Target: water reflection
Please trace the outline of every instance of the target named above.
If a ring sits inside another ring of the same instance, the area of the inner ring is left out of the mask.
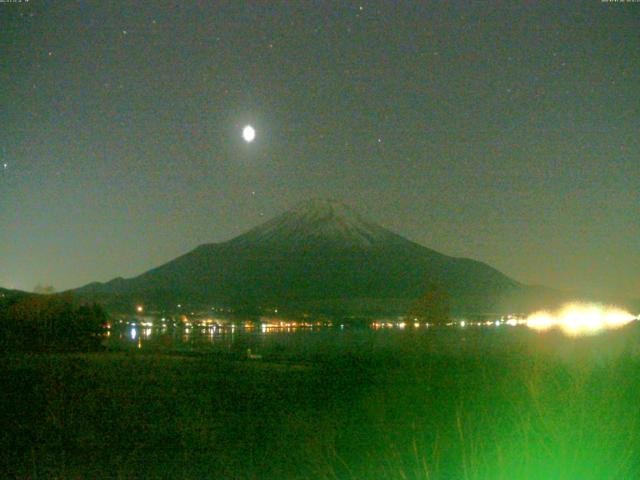
[[[253,344],[257,342],[259,337],[269,337],[281,335],[290,335],[298,332],[309,331],[317,332],[323,329],[330,330],[334,328],[333,322],[324,321],[320,322],[299,321],[265,318],[260,321],[237,321],[233,322],[209,321],[196,322],[190,321],[182,321],[170,322],[164,318],[156,324],[149,322],[141,323],[133,321],[123,321],[111,327],[105,335],[105,342],[108,346],[117,348],[131,346],[139,348],[182,349],[205,349],[210,348],[230,351],[234,350],[234,345],[240,343]],[[339,328],[344,330],[344,325],[340,324]]]
[[[373,349],[387,349],[391,351],[415,351],[444,354],[452,354],[488,351],[503,347],[529,349],[537,352],[553,349],[556,344],[559,350],[574,346],[577,334],[601,332],[606,328],[627,325],[634,317],[616,310],[604,310],[601,316],[588,309],[579,316],[575,315],[576,309],[555,318],[537,315],[526,317],[512,315],[498,318],[458,319],[445,325],[436,325],[416,319],[392,318],[370,321],[335,322],[265,318],[251,322],[238,320],[224,322],[160,321],[150,326],[135,322],[124,322],[113,325],[105,337],[105,344],[112,348],[170,351],[189,351],[220,352],[243,356],[249,350],[268,359],[290,355],[308,356],[313,352],[325,354],[354,350],[361,354]],[[621,342],[634,342],[640,352],[640,326],[636,328],[628,328],[618,336]],[[591,345],[601,350],[609,348],[606,344],[612,338],[603,334],[601,339],[594,339]],[[568,323],[562,324],[557,319],[569,319]],[[589,342],[582,341],[583,346]]]

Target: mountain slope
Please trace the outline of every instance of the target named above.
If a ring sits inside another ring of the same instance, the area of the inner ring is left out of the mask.
[[[435,283],[442,286],[452,300],[454,310],[462,312],[481,312],[500,308],[508,297],[522,291],[525,287],[484,263],[464,258],[449,257],[410,241],[380,226],[367,221],[346,205],[330,200],[314,200],[303,204],[227,242],[202,245],[182,256],[132,279],[116,279],[104,284],[94,283],[78,289],[76,293],[102,298],[136,299],[167,304],[194,302],[240,305],[294,305],[307,309],[309,305],[322,309],[322,305],[353,305],[407,304],[419,297]]]
[[[11,298],[15,297],[32,295],[31,293],[18,290],[1,288],[0,286],[0,297],[5,298]]]

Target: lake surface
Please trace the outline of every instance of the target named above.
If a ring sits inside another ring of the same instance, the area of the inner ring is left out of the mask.
[[[568,359],[583,358],[607,358],[618,355],[640,355],[640,323],[634,322],[622,328],[579,337],[570,337],[558,330],[534,331],[522,325],[476,326],[400,327],[396,325],[382,328],[375,324],[318,326],[299,328],[269,328],[264,325],[240,323],[234,326],[148,327],[137,325],[122,325],[113,327],[104,343],[110,348],[117,349],[151,351],[169,351],[226,354],[246,358],[249,348],[252,355],[260,355],[263,360],[302,359],[310,360],[348,353],[360,355],[377,355],[384,354],[420,357],[438,355],[480,355],[484,353],[519,353],[548,354]]]

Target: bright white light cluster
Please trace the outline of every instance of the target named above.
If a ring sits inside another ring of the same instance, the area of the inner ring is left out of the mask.
[[[530,328],[542,331],[554,328],[559,328],[568,335],[575,336],[593,334],[602,330],[619,328],[635,320],[634,316],[628,312],[618,308],[586,303],[572,303],[564,306],[556,312],[539,311],[529,316],[526,321],[526,325]]]
[[[248,143],[252,143],[256,136],[256,132],[254,128],[250,125],[246,125],[243,129],[242,134],[244,140]]]

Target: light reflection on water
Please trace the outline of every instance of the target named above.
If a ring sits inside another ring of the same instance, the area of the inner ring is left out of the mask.
[[[576,355],[589,356],[608,356],[626,353],[640,356],[640,326],[637,321],[620,329],[602,333],[596,336],[568,337],[558,330],[539,332],[513,322],[504,321],[497,325],[471,324],[447,326],[427,326],[423,324],[417,327],[412,323],[404,326],[389,324],[379,328],[372,324],[320,326],[301,328],[290,327],[270,328],[263,324],[226,326],[215,325],[182,327],[147,327],[141,330],[139,326],[125,326],[113,329],[105,342],[110,348],[138,349],[150,351],[190,351],[194,352],[227,353],[242,356],[250,349],[253,353],[264,356],[265,360],[289,357],[314,358],[348,352],[362,354],[440,355],[479,354],[498,351],[553,354],[568,358]]]

